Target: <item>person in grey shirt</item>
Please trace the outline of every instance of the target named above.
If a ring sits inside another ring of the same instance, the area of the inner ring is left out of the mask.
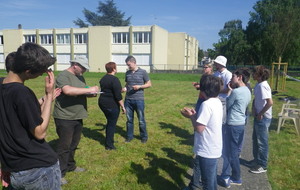
[[[122,91],[124,92],[126,91],[125,103],[124,103],[126,111],[127,123],[126,121],[127,133],[127,138],[125,142],[129,142],[133,139],[134,127],[134,111],[136,111],[139,122],[139,127],[141,139],[141,143],[146,143],[148,139],[148,136],[146,127],[146,123],[144,113],[145,104],[144,103],[144,89],[151,87],[151,82],[149,77],[147,73],[144,69],[139,68],[136,63],[136,59],[132,56],[128,56],[125,61],[129,69],[126,73],[125,80],[126,84]]]

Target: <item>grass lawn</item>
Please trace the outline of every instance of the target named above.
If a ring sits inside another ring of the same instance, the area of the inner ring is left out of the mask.
[[[149,189],[162,190],[170,190],[183,188],[187,182],[186,179],[189,175],[187,172],[191,165],[192,157],[193,130],[189,120],[181,116],[179,110],[185,106],[194,106],[197,99],[198,93],[192,86],[192,81],[199,81],[199,74],[150,74],[153,87],[145,90],[145,96],[146,108],[145,112],[149,139],[146,144],[141,144],[139,136],[138,125],[135,118],[135,139],[129,143],[124,143],[126,132],[126,116],[121,114],[118,121],[115,137],[117,150],[115,151],[107,151],[104,147],[105,131],[104,126],[106,122],[104,115],[100,110],[98,106],[98,98],[89,98],[88,103],[89,117],[84,120],[84,127],[82,137],[75,157],[78,166],[86,168],[88,171],[81,173],[69,173],[65,176],[69,183],[63,186],[63,189],[81,190],[84,189],[107,190],[120,189],[129,190],[138,189],[145,190]],[[274,101],[273,114],[274,118],[270,130],[270,160],[268,170],[268,176],[273,189],[296,189],[300,187],[300,136],[297,136],[292,124],[289,122],[283,127],[279,134],[276,133],[277,125],[277,115],[281,108],[283,102],[278,99],[279,95],[286,94],[300,98],[299,82],[287,81],[287,91],[273,96]],[[34,90],[38,97],[42,96],[44,91],[44,80],[39,78],[25,83]],[[52,119],[48,129],[47,140],[55,150],[56,146],[57,137],[53,120]],[[88,85],[98,85],[98,81],[105,73],[86,73],[85,77]],[[124,72],[116,75],[124,85]],[[0,75],[4,77],[4,70]]]

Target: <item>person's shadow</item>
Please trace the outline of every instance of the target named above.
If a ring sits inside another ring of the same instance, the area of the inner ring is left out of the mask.
[[[193,135],[187,130],[181,128],[172,124],[170,124],[163,122],[159,122],[161,128],[164,129],[170,129],[171,131],[167,133],[172,134],[173,134],[177,137],[181,137],[182,138],[181,143],[181,144],[190,145],[192,146],[193,144]]]
[[[83,135],[87,138],[89,138],[93,140],[98,141],[101,145],[105,146],[105,135],[103,134],[105,130],[105,124],[100,123],[96,123],[95,125],[100,128],[92,129],[88,127],[83,127],[82,132]]]
[[[131,166],[131,172],[137,175],[138,179],[138,183],[145,184],[149,184],[153,190],[170,189],[179,189],[185,186],[184,182],[182,178],[182,175],[186,173],[186,171],[178,166],[177,162],[174,161],[169,159],[164,158],[160,158],[156,155],[153,153],[148,152],[147,154],[146,152],[146,158],[149,162],[149,167],[145,168],[144,167],[143,165],[139,164],[132,163]],[[160,175],[161,172],[165,172],[172,180],[172,181]]]

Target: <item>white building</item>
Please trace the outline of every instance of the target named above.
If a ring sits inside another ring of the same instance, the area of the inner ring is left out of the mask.
[[[15,51],[22,43],[29,42],[37,43],[47,49],[51,54],[58,59],[53,69],[57,71],[63,70],[69,67],[69,61],[78,55],[84,55],[89,59],[90,69],[91,72],[105,72],[105,64],[110,61],[116,62],[118,67],[118,72],[125,72],[127,68],[125,60],[128,55],[133,55],[137,60],[137,64],[149,72],[156,70],[191,70],[197,68],[198,60],[198,40],[185,33],[171,33],[156,25],[151,26],[127,26],[123,27],[101,26],[91,26],[87,28],[46,29],[18,29],[0,30],[0,69],[5,69],[5,58],[10,52]]]

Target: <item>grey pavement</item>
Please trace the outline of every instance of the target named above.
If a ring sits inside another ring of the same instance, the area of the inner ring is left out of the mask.
[[[252,160],[253,160],[252,151],[252,133],[253,129],[252,122],[253,118],[250,117],[250,121],[246,127],[245,130],[244,144],[243,147],[240,160],[241,164],[241,168],[242,184],[241,186],[233,185],[231,185],[230,189],[235,190],[270,190],[272,189],[270,184],[268,180],[267,173],[255,174],[249,172],[249,167],[244,164],[247,163]],[[222,171],[222,166],[223,162],[221,157],[218,163],[218,175],[220,175]],[[228,189],[226,188],[218,185],[218,189],[221,190]],[[192,175],[192,168],[187,172],[191,175]],[[188,185],[189,181],[188,179],[186,185]]]

